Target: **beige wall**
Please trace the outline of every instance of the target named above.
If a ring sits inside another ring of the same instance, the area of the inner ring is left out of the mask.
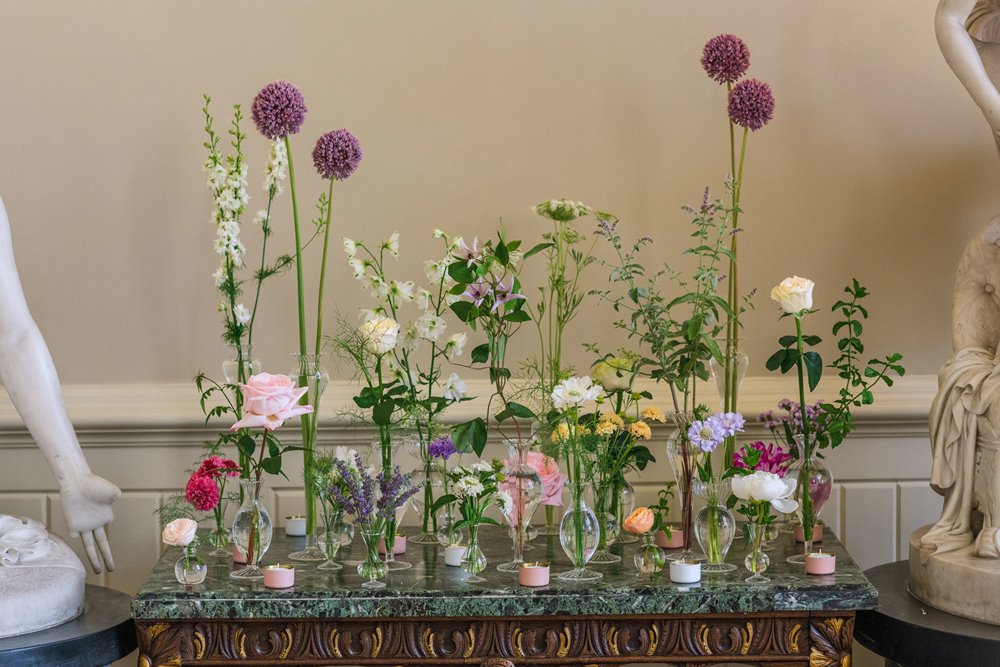
[[[673,259],[686,237],[686,218],[678,206],[696,201],[705,184],[718,189],[728,168],[722,90],[705,78],[697,62],[705,39],[724,30],[743,35],[753,52],[752,74],[773,84],[778,107],[773,124],[751,138],[746,188],[743,285],[760,287],[756,312],[746,318],[754,374],[759,374],[781,328],[765,293],[774,282],[792,272],[812,276],[825,304],[853,274],[874,289],[870,349],[899,348],[914,373],[933,373],[947,353],[952,272],[964,241],[996,208],[996,155],[985,124],[938,54],[932,31],[933,0],[847,0],[833,4],[792,0],[746,1],[384,2],[36,2],[0,4],[0,84],[5,145],[0,162],[0,189],[9,209],[24,288],[66,383],[184,382],[200,367],[214,372],[222,355],[211,273],[216,264],[202,172],[200,95],[213,94],[220,120],[232,102],[247,105],[259,86],[279,77],[295,81],[304,92],[311,113],[295,144],[306,211],[320,188],[307,159],[316,136],[329,129],[348,126],[362,141],[366,156],[357,174],[335,194],[335,231],[374,238],[400,228],[405,238],[401,274],[418,277],[419,261],[437,251],[428,234],[435,225],[470,237],[489,233],[501,216],[515,233],[532,235],[538,224],[527,208],[543,198],[568,195],[622,216],[629,235],[653,234],[656,259]],[[266,292],[259,351],[269,370],[284,370],[295,339],[294,286],[287,276]],[[327,291],[338,308],[352,312],[363,300],[338,251]],[[253,210],[260,204],[264,145],[250,125]],[[587,338],[612,342],[606,311],[585,314]],[[275,245],[290,248],[289,201],[283,200]]]

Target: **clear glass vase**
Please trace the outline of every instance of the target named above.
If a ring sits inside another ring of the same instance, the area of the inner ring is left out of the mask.
[[[728,388],[730,397],[737,396],[749,366],[749,357],[744,348],[744,341],[742,337],[738,337],[725,347],[722,351],[722,359],[721,363],[712,356],[709,363],[711,373],[715,382],[721,406],[732,406],[731,401],[726,401],[726,392]],[[727,370],[729,375],[727,381]]]
[[[388,571],[385,564],[379,557],[378,546],[383,536],[382,531],[372,530],[362,527],[361,532],[366,551],[365,560],[357,566],[358,574],[367,580],[362,583],[362,588],[371,589],[380,589],[386,587],[386,582],[380,580],[387,576]]]
[[[223,362],[222,369],[223,376],[227,384],[233,385],[246,383],[250,376],[262,372],[263,368],[261,362],[257,359],[253,357],[253,345],[242,345],[235,349],[233,358]]]
[[[317,422],[321,398],[329,381],[329,375],[321,366],[322,355],[310,354],[293,354],[295,364],[289,375],[297,380],[297,386],[309,388],[301,401],[314,407],[313,413],[301,416],[303,456],[303,466],[307,469],[311,467],[316,448]],[[288,559],[301,562],[322,562],[327,559],[318,542],[318,502],[312,490],[307,484],[305,488],[306,544],[304,549],[290,553]]]
[[[705,555],[705,560],[702,564],[702,573],[718,573],[735,571],[738,566],[724,562],[736,533],[736,523],[734,515],[725,505],[730,493],[730,480],[705,482],[695,481],[696,493],[707,502],[699,512],[694,520],[694,531],[698,543]]]
[[[464,528],[455,529],[454,526],[462,519],[458,511],[454,502],[445,505],[438,509],[436,516],[436,523],[437,527],[436,536],[437,542],[442,546],[448,546],[467,543],[466,532]]]
[[[588,485],[574,482],[569,484],[569,501],[560,524],[560,544],[572,563],[573,569],[558,575],[559,580],[574,582],[587,582],[602,579],[602,574],[586,567],[591,558],[597,549],[601,528],[597,517],[585,500]]]
[[[207,576],[208,568],[205,562],[197,553],[197,544],[193,543],[184,547],[184,555],[176,562],[174,572],[178,582],[185,585],[194,585],[201,584]]]
[[[614,501],[616,486],[613,480],[600,475],[600,480],[597,485],[591,487],[594,492],[591,501],[594,512],[598,520],[600,528],[597,549],[589,562],[593,564],[610,564],[620,562],[622,557],[610,552],[610,548],[617,540],[621,525],[615,512]]]
[[[796,515],[802,526],[804,538],[804,553],[787,557],[789,563],[804,563],[813,550],[814,542],[814,530],[820,513],[831,495],[833,486],[833,474],[818,455],[817,448],[813,444],[807,448],[802,435],[797,433],[794,437],[798,458],[785,475],[785,480],[794,480],[796,484],[795,499],[798,504]]]
[[[243,501],[234,518],[231,534],[232,542],[246,559],[245,567],[231,572],[229,577],[239,580],[258,580],[263,578],[263,572],[260,566],[261,559],[271,544],[272,536],[272,524],[269,514],[260,501],[262,482],[256,479],[240,479]]]
[[[487,565],[487,560],[480,547],[478,537],[479,525],[474,525],[469,527],[470,539],[467,550],[463,556],[461,568],[470,575],[464,581],[468,583],[481,583],[487,580],[479,574],[485,570]]]
[[[618,502],[615,511],[616,518],[619,531],[617,541],[623,544],[638,542],[641,538],[634,534],[621,530],[625,520],[632,512],[635,508],[636,502],[636,493],[634,488],[627,480],[619,479],[619,483]]]
[[[703,453],[700,449],[692,444],[687,436],[688,427],[695,419],[695,414],[686,412],[676,412],[669,416],[677,429],[666,438],[666,454],[676,480],[682,504],[682,522],[683,548],[678,552],[669,554],[668,558],[672,560],[681,560],[687,562],[699,562],[704,559],[691,551],[691,538],[693,534],[693,483],[696,466],[699,458]]]
[[[436,516],[433,510],[433,506],[437,498],[443,494],[445,484],[443,472],[427,454],[425,445],[420,445],[420,455],[423,459],[421,467],[408,475],[412,484],[420,489],[409,501],[417,514],[421,519],[421,532],[409,538],[409,542],[421,544],[434,544],[438,543],[437,534]]]
[[[330,507],[324,503],[323,511],[324,535],[322,546],[324,552],[325,558],[324,562],[318,566],[318,570],[331,571],[341,570],[343,566],[334,560],[341,545],[340,536],[337,532],[338,524],[342,522],[343,512],[337,511]]]
[[[230,533],[224,524],[225,517],[224,500],[220,500],[219,507],[216,508],[214,517],[216,522],[215,528],[207,535],[207,541],[212,548],[208,555],[212,557],[231,557],[230,540]]]
[[[497,570],[510,573],[517,573],[524,560],[524,554],[528,537],[528,527],[543,494],[542,480],[535,468],[527,463],[526,456],[530,442],[519,441],[510,444],[510,453],[503,470],[504,480],[500,486],[501,490],[507,491],[513,500],[509,512],[503,513],[512,539],[514,556],[512,560],[497,566]]]
[[[640,575],[653,575],[663,570],[667,560],[663,549],[656,545],[655,540],[655,535],[649,531],[641,537],[643,543],[638,549],[634,555],[634,564]]]
[[[768,583],[770,579],[762,575],[768,568],[770,561],[768,554],[763,551],[763,538],[765,531],[765,527],[755,523],[750,523],[745,526],[749,546],[749,550],[744,560],[744,565],[751,575],[744,580],[749,583]]]

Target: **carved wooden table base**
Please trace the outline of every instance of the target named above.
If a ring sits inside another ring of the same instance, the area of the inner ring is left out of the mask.
[[[695,665],[713,665],[726,662],[787,667],[850,667],[855,612],[775,612],[743,615],[564,617],[389,619],[301,619],[136,621],[141,667],[175,667],[194,665],[476,665],[483,667],[519,667],[529,665],[569,667],[598,667],[647,662]]]

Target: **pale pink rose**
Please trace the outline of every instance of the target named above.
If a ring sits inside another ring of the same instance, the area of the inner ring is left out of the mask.
[[[562,506],[562,492],[566,479],[555,460],[538,452],[528,452],[524,461],[538,473],[543,485],[541,504],[551,506]]]
[[[308,391],[306,387],[297,387],[290,376],[261,373],[250,377],[247,383],[240,385],[244,398],[243,407],[243,418],[231,426],[231,432],[243,428],[256,428],[261,427],[269,431],[277,429],[288,419],[313,412],[314,408],[308,405],[301,405],[297,402]]]
[[[190,544],[194,540],[197,530],[197,522],[191,519],[185,518],[180,518],[170,522],[163,528],[162,535],[162,540],[164,544],[171,546],[177,546],[184,547]]]

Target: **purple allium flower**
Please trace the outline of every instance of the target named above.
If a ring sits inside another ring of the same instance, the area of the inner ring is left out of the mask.
[[[302,93],[294,84],[286,81],[275,81],[263,87],[254,98],[252,105],[252,118],[261,134],[272,140],[282,139],[298,132],[303,124],[307,110]]]
[[[363,156],[360,144],[354,135],[345,128],[324,133],[318,140],[312,154],[315,167],[322,178],[329,179],[334,178],[339,181],[346,180],[355,171]]]
[[[701,64],[709,77],[721,84],[726,83],[734,83],[740,79],[750,66],[750,52],[743,40],[733,34],[723,34],[712,38],[706,43],[701,60]]]
[[[446,435],[432,441],[428,446],[427,452],[430,457],[446,460],[457,451],[450,435]]]
[[[756,79],[748,79],[735,85],[729,95],[728,108],[728,114],[733,123],[752,131],[756,131],[762,128],[773,118],[775,103],[773,93],[769,85]]]
[[[689,440],[704,452],[709,453],[713,451],[726,438],[725,433],[722,428],[711,420],[707,420],[701,421],[699,420],[692,423],[687,433]]]
[[[735,412],[729,412],[725,413],[718,413],[708,418],[708,421],[725,433],[725,437],[731,437],[736,435],[736,433],[742,431],[745,424],[745,420],[741,413]]]
[[[740,452],[733,453],[733,465],[738,468],[747,469],[747,465],[744,459],[746,450],[754,449],[760,452],[760,458],[754,470],[770,472],[776,474],[780,477],[784,477],[793,458],[791,454],[787,453],[773,443],[766,444],[760,441],[747,444]]]

